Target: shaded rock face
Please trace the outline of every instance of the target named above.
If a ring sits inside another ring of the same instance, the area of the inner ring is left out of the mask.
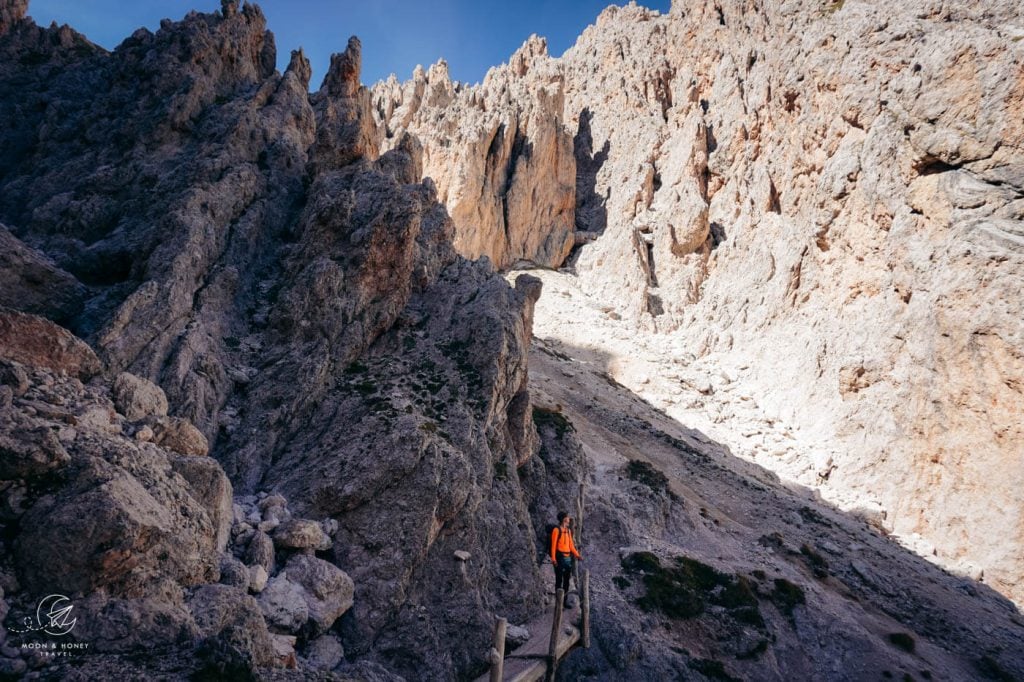
[[[742,2],[674,6],[666,16],[634,5],[607,9],[560,60],[537,56],[532,41],[492,76],[532,94],[558,82],[562,123],[574,133],[576,251],[570,261],[583,289],[640,332],[657,332],[676,355],[749,370],[740,388],[755,397],[767,421],[790,425],[823,461],[765,462],[788,477],[817,488],[842,507],[882,510],[886,530],[927,541],[941,564],[971,574],[983,571],[986,582],[1019,601],[1023,598],[1024,470],[1013,465],[1024,441],[1018,416],[1024,409],[1024,341],[1017,291],[1024,264],[1022,168],[1024,55],[1016,2],[938,4],[923,2],[888,6],[876,3],[768,3],[753,12]],[[441,119],[445,105],[463,113],[466,100],[483,103],[494,88],[453,88],[437,68],[400,88],[392,82],[376,86],[378,112],[392,129],[413,129],[423,141],[426,159],[443,155],[451,169],[478,128]],[[481,194],[479,170],[434,178],[458,225],[458,206]],[[538,110],[534,98],[519,96],[511,104],[521,119]],[[560,200],[532,210],[557,212]]]
[[[7,559],[17,571],[19,582],[31,592],[89,593],[101,588],[110,596],[131,598],[217,580],[217,555],[230,523],[231,486],[220,467],[210,459],[196,460],[130,438],[131,422],[114,411],[108,388],[93,383],[86,387],[74,377],[59,376],[47,368],[23,366],[4,360],[28,377],[27,390],[0,406],[0,445],[5,505],[3,521],[14,534],[7,541]]]
[[[401,85],[394,77],[373,87],[374,112],[384,126],[385,144],[394,144],[406,132],[416,135],[424,146],[424,175],[432,179],[456,226],[454,244],[459,253],[471,259],[486,255],[500,270],[522,259],[557,268],[563,263],[574,243],[575,169],[571,135],[563,123],[564,84],[562,75],[548,55],[546,41],[534,36],[504,65],[491,69],[481,85],[469,87],[451,81],[443,60],[426,71],[418,68],[411,80]]]
[[[4,311],[1,407],[11,411],[1,471],[14,482],[0,491],[0,501],[25,521],[2,535],[22,584],[7,596],[25,613],[42,589],[81,593],[91,615],[107,614],[109,626],[91,629],[109,655],[145,656],[147,669],[168,674],[245,675],[264,665],[295,666],[296,653],[333,627],[348,657],[413,677],[444,679],[480,671],[495,609],[526,621],[542,603],[529,502],[517,475],[538,449],[526,385],[526,355],[540,282],[525,276],[512,288],[484,261],[466,262],[451,245],[457,230],[423,173],[424,147],[410,135],[391,135],[384,154],[368,91],[359,84],[360,45],[354,38],[333,63],[318,93],[308,94],[309,64],[298,51],[283,75],[274,71],[274,44],[258,8],[225,1],[221,11],[163,23],[156,33],[140,29],[109,54],[70,29],[43,29],[26,20],[11,23],[0,39],[0,116],[16,123],[0,132],[0,216],[11,255],[2,281],[55,294],[50,309],[33,299],[10,301],[61,322],[67,329],[23,312]],[[66,417],[38,404],[39,383],[56,382],[83,406]],[[275,490],[258,505],[237,511],[230,498]],[[117,659],[98,657],[88,665],[100,677]],[[16,341],[30,331],[47,341],[39,348]],[[467,564],[452,559],[455,549],[472,552]]]
[[[0,308],[0,353],[4,358],[30,366],[44,368],[56,373],[69,375],[85,380],[99,373],[102,367],[99,359],[88,345],[64,329],[45,319],[8,309]]]
[[[75,278],[59,268],[43,254],[28,247],[12,235],[4,226],[0,225],[0,305],[47,317],[58,322],[64,322],[80,312],[85,295],[85,287]]]

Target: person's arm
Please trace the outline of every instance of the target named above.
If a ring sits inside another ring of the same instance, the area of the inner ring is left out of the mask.
[[[578,559],[582,558],[577,549],[575,545],[573,534],[570,533],[569,537],[570,543],[570,549],[574,556]]]
[[[550,539],[550,547],[551,559],[553,563],[556,561],[556,550],[557,540],[559,529],[555,527],[552,531]]]

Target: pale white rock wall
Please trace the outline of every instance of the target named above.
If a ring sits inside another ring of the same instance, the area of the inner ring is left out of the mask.
[[[847,2],[823,7],[820,3],[768,3],[761,12],[744,11],[744,3],[720,3],[720,7],[677,3],[666,17],[635,7],[607,10],[565,57],[567,118],[590,130],[590,148],[608,153],[592,184],[607,213],[605,235],[581,250],[575,265],[584,291],[598,292],[641,328],[669,334],[696,356],[718,356],[722,365],[749,365],[745,380],[765,411],[833,447],[801,477],[846,506],[882,509],[889,529],[927,540],[941,563],[976,575],[1018,600],[1024,599],[1024,432],[1024,335],[1019,292],[1024,263],[1024,47],[1008,29],[1022,22],[1012,3],[894,5]]]
[[[495,177],[480,169],[502,120],[530,121],[554,101],[563,109],[544,121],[563,122],[574,140],[576,249],[569,261],[581,289],[639,332],[662,337],[667,359],[726,369],[767,419],[785,424],[816,452],[807,462],[757,461],[790,473],[845,508],[867,509],[891,531],[913,539],[940,564],[977,576],[1019,602],[1024,600],[1024,328],[1020,297],[1024,252],[1024,25],[1017,2],[722,2],[677,2],[666,16],[634,5],[606,10],[563,57],[552,60],[531,41],[478,88],[454,87],[437,66],[400,88],[396,82],[377,87],[374,103],[393,134],[408,129],[424,139],[425,167],[459,226],[458,247],[468,255],[488,254],[499,266],[524,255],[503,243],[492,198]],[[560,214],[569,193],[534,195],[529,216]],[[546,188],[564,172],[533,157],[524,170]],[[530,217],[528,235],[537,244],[547,223]]]

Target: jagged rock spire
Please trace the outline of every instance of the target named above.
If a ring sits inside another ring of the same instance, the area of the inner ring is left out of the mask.
[[[28,0],[0,0],[0,35],[5,34],[14,24],[19,22],[25,17],[28,6]]]
[[[352,97],[360,87],[361,57],[361,43],[357,36],[351,36],[344,52],[332,54],[330,67],[321,86],[321,92],[333,97]]]

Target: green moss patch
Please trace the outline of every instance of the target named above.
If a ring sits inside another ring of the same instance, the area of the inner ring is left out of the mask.
[[[774,579],[774,589],[768,596],[775,605],[786,615],[791,616],[795,607],[806,603],[805,595],[803,589],[788,580],[781,578]]]
[[[646,461],[638,460],[630,460],[627,465],[626,472],[629,479],[640,483],[648,487],[655,492],[663,492],[668,491],[668,478],[658,469]]]
[[[897,632],[899,633],[889,633],[888,638],[889,642],[895,646],[909,653],[913,653],[915,649],[915,640],[910,634]]]
[[[686,557],[679,557],[665,564],[651,552],[635,552],[622,559],[622,566],[629,574],[641,574],[645,592],[636,602],[646,612],[657,612],[674,619],[688,619],[702,615],[709,604],[725,608],[729,615],[737,621],[759,627],[764,625],[759,611],[757,597],[746,577],[726,574],[696,560]]]
[[[575,432],[575,428],[569,420],[558,411],[545,409],[540,407],[533,406],[532,416],[534,423],[538,430],[547,428],[554,431],[556,435],[560,438],[564,437],[566,433]]]

